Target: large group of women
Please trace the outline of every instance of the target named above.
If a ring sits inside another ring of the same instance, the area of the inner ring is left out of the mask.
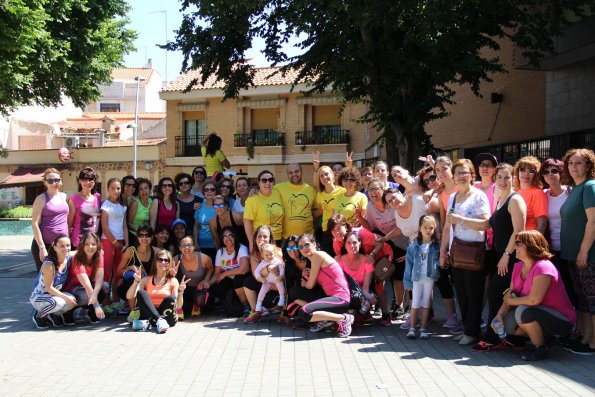
[[[554,338],[572,352],[585,355],[595,353],[595,249],[595,154],[589,149],[570,149],[562,160],[522,157],[513,165],[499,162],[493,154],[483,153],[472,160],[424,157],[425,166],[415,173],[380,161],[358,170],[348,153],[344,164],[322,165],[319,153],[313,156],[313,186],[303,183],[300,164],[287,165],[287,181],[276,185],[274,173],[262,170],[253,186],[244,176],[233,180],[222,173],[230,165],[220,150],[221,139],[211,134],[203,154],[206,166],[160,179],[154,194],[150,180],[129,176],[107,180],[105,200],[95,190],[98,175],[90,166],[79,171],[79,191],[68,198],[61,190],[61,173],[51,168],[44,172],[46,192],[37,197],[33,206],[33,241],[31,250],[39,271],[30,300],[34,308],[32,319],[38,329],[84,322],[98,323],[108,315],[126,314],[134,330],[156,329],[161,334],[179,322],[212,311],[243,318],[247,325],[276,312],[278,321],[298,328],[335,333],[342,338],[350,335],[353,325],[391,325],[398,320],[408,339],[430,338],[435,286],[448,317],[441,326],[456,335],[453,340],[480,353],[507,347],[523,349],[523,360],[544,359]]]

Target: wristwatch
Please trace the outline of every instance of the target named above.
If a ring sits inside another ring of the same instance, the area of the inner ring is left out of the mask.
[[[505,250],[504,253],[504,255],[511,256],[512,254],[512,253]]]

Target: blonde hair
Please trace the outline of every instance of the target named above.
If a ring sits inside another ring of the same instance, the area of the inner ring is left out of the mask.
[[[335,183],[334,173],[330,166],[326,166],[328,165],[324,165],[318,168],[318,187],[320,192],[324,192],[325,188],[324,184],[320,181],[320,176],[322,172],[322,171],[326,171],[330,173],[333,183]]]

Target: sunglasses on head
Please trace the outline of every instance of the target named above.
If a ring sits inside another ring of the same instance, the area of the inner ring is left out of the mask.
[[[292,245],[294,246],[288,246],[286,247],[286,251],[290,252],[291,251],[296,251],[298,250],[298,246],[296,245]]]
[[[273,177],[269,177],[271,178],[261,178],[260,181],[262,183],[273,183],[275,182],[275,178]]]
[[[61,182],[61,178],[48,178],[50,179],[46,179],[46,181],[48,184],[52,184],[59,183]]]
[[[542,175],[545,176],[553,175],[557,175],[561,174],[561,171],[557,169],[553,169],[549,170],[546,170],[542,172]]]
[[[519,172],[529,172],[531,174],[535,174],[537,170],[534,168],[520,167],[519,170]]]

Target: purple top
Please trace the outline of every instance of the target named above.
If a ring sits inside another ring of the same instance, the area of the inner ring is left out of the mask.
[[[71,240],[72,247],[78,246],[80,237],[87,232],[97,233],[98,229],[98,218],[100,214],[101,195],[96,193],[87,200],[83,199],[78,193],[71,196],[70,198],[74,204],[75,212],[72,225]]]
[[[67,221],[69,209],[65,193],[59,192],[54,198],[50,198],[47,192],[44,192],[46,203],[42,211],[39,225],[44,243],[49,244],[53,243],[56,237],[60,235],[69,235]],[[55,199],[56,203],[50,201]]]

